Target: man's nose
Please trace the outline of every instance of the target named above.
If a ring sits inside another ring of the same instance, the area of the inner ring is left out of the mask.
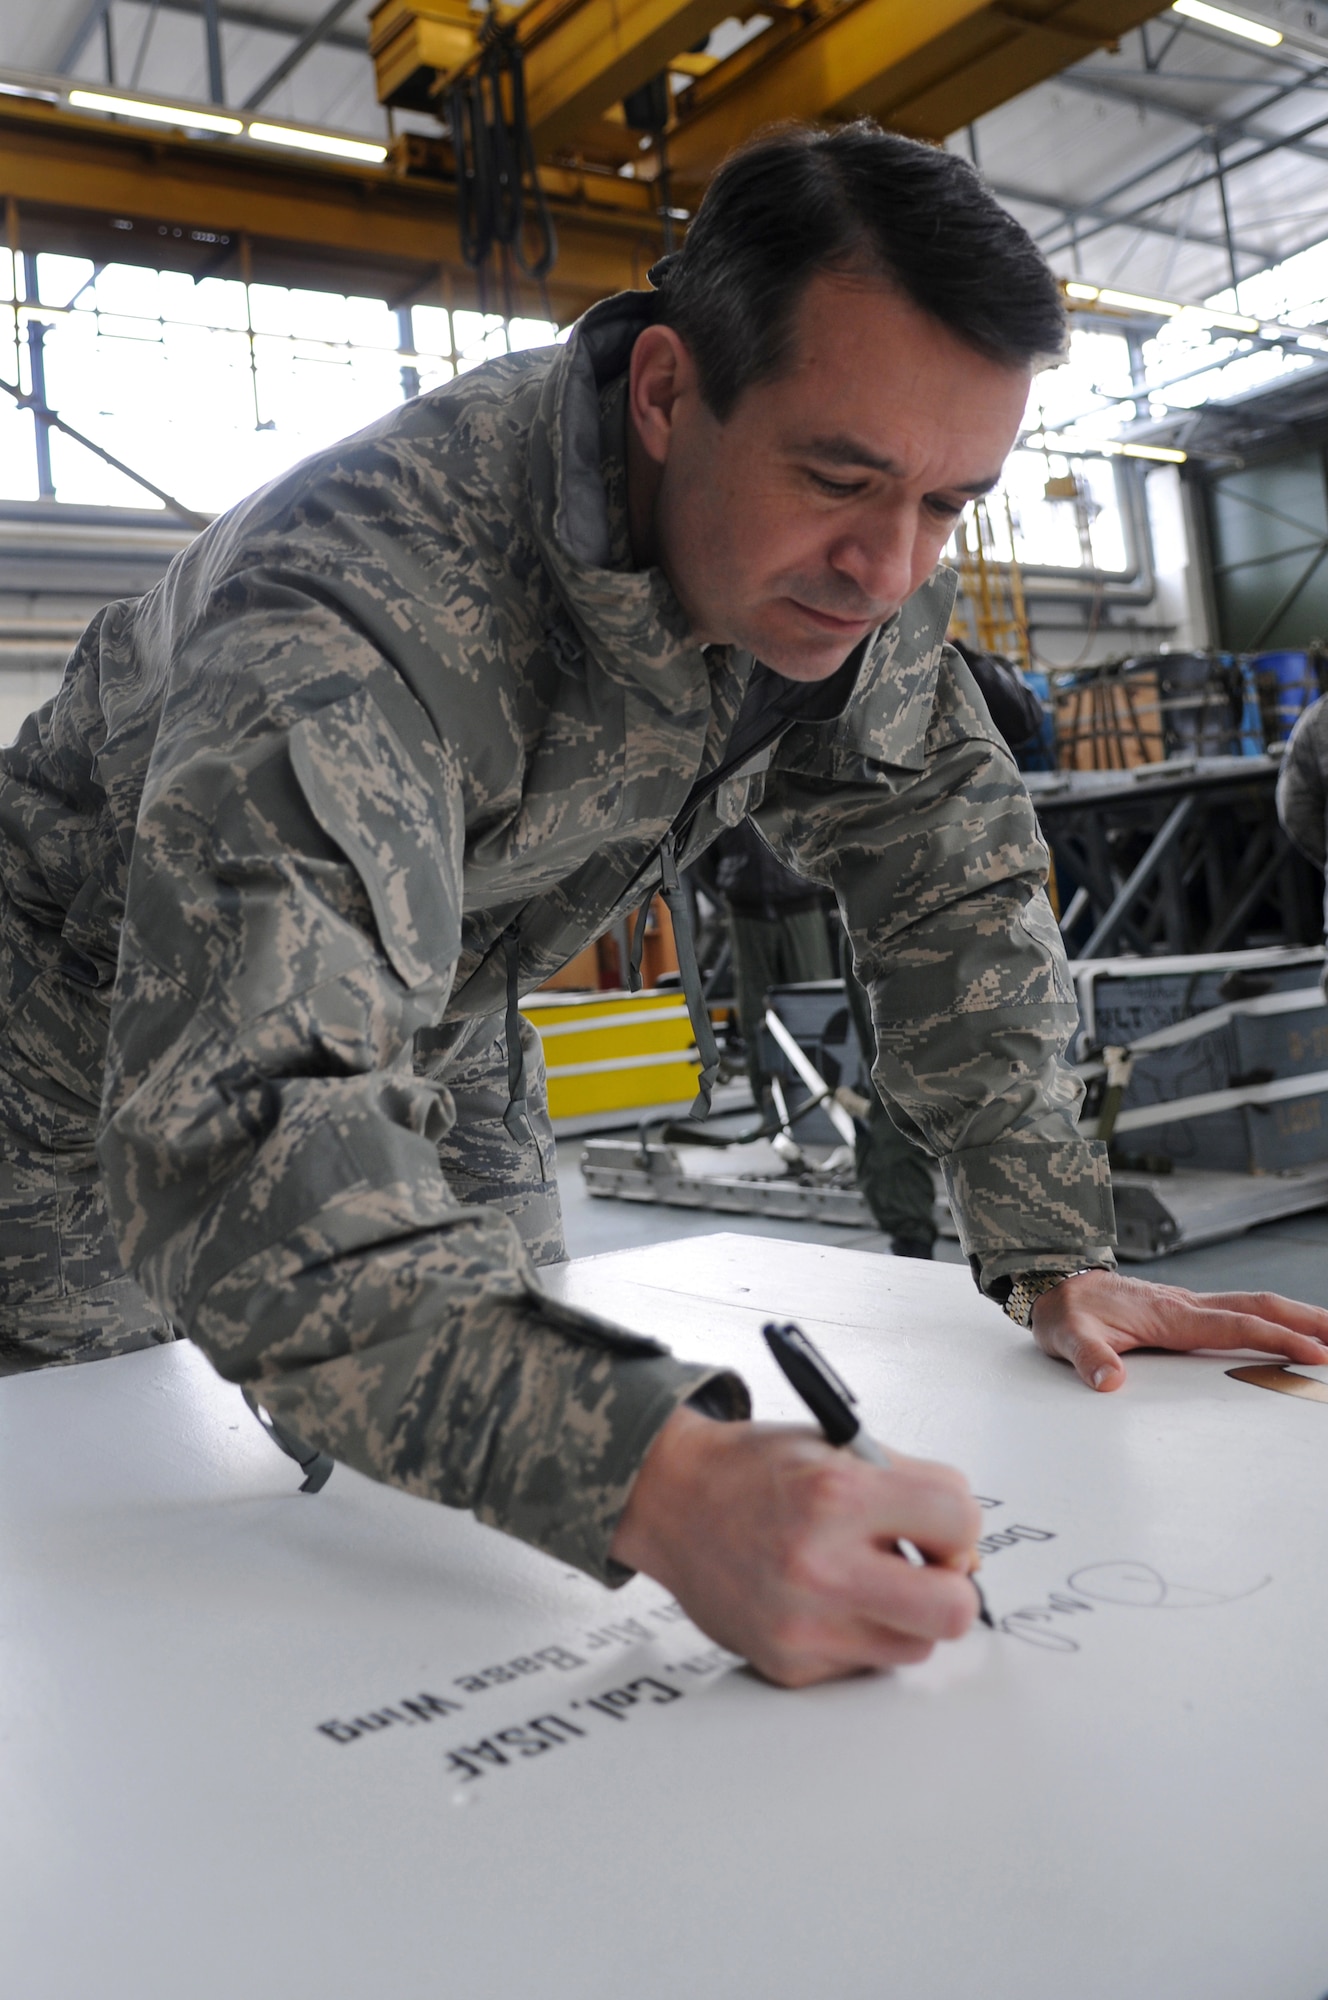
[[[925,577],[915,574],[919,564],[917,527],[900,512],[893,510],[860,525],[857,532],[843,538],[831,557],[840,573],[852,579],[865,598],[878,608],[897,608]]]

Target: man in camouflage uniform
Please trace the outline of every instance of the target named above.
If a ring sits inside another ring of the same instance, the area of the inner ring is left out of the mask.
[[[1277,786],[1277,811],[1282,827],[1300,851],[1319,869],[1324,871],[1328,853],[1328,695],[1312,703],[1299,718],[1286,745]],[[1328,887],[1325,893],[1325,921],[1328,930]],[[1328,967],[1324,968],[1324,985],[1328,992]]]
[[[735,1008],[754,1105],[774,1130],[775,1113],[768,1072],[763,1061],[762,1035],[768,995],[772,986],[832,980],[836,977],[825,893],[784,867],[756,831],[752,819],[744,818],[736,827],[723,831],[705,858],[706,878],[724,900],[730,946]]]
[[[565,347],[500,360],[315,457],[217,521],[143,600],[108,606],[79,643],[58,696],[24,726],[0,779],[0,1072],[5,1077],[4,1342],[18,1362],[107,1355],[182,1331],[298,1436],[376,1477],[462,1508],[608,1580],[647,1568],[716,1636],[791,1683],[923,1655],[974,1615],[965,1577],[981,1521],[959,1475],[899,1459],[890,1473],[846,1461],[804,1433],[748,1425],[742,1383],[547,1299],[535,1263],[560,1251],[537,1053],[520,1035],[516,1002],[749,810],[786,860],[835,892],[875,1014],[880,1084],[942,1161],[975,1275],[990,1294],[1025,1301],[1045,1281],[1037,1337],[1102,1382],[1124,1346],[1242,1340],[1317,1359],[1328,1316],[1271,1323],[1195,1310],[1110,1276],[1112,1218],[1104,1154],[1075,1131],[1078,1087],[1061,1056],[1075,1017],[1030,804],[963,663],[943,645],[954,580],[933,565],[966,496],[994,481],[1059,302],[1034,249],[957,159],[863,127],[772,140],[722,174],[659,295],[625,295],[590,312]],[[920,1571],[889,1551],[903,1536],[935,1559]],[[733,304],[744,258],[766,272]]]

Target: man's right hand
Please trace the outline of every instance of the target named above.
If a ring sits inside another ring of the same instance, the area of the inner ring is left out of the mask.
[[[946,1466],[893,1454],[890,1470],[875,1468],[802,1428],[714,1421],[684,1407],[677,1410],[654,1439],[618,1524],[610,1552],[618,1561],[663,1583],[706,1634],[744,1657],[771,1681],[793,1687],[924,1660],[939,1640],[961,1638],[974,1620],[978,1600],[968,1578],[982,1524],[964,1477]],[[926,1569],[909,1563],[894,1546],[904,1538],[932,1560]]]

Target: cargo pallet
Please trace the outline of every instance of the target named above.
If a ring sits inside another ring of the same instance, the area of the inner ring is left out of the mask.
[[[589,1139],[582,1153],[581,1168],[588,1193],[600,1197],[851,1228],[874,1229],[876,1225],[857,1187],[807,1182],[781,1165],[742,1174],[712,1172],[715,1154],[698,1148],[620,1137]],[[1123,1171],[1113,1174],[1120,1260],[1143,1263],[1235,1236],[1255,1226],[1328,1205],[1328,1162],[1270,1176],[1183,1170],[1162,1176]],[[958,1236],[945,1198],[938,1197],[937,1224],[942,1236]]]
[[[1091,1092],[1084,1131],[1144,1149],[1144,1157],[1112,1167],[1120,1259],[1149,1262],[1328,1204],[1328,1012],[1319,989],[1324,950],[1275,948],[1238,953],[1099,960],[1072,965],[1082,1020],[1078,1066]],[[701,1146],[663,1128],[589,1140],[580,1160],[587,1192],[596,1196],[850,1228],[877,1226],[849,1174],[832,1163],[834,1131],[813,1124],[793,1161],[768,1139]],[[797,1032],[808,1074],[864,1087],[838,981],[776,990],[771,1001]],[[958,1235],[937,1175],[936,1222],[942,1235]],[[790,1093],[808,1080],[788,1070]],[[1213,1160],[1212,1169],[1186,1164],[1196,1156]]]

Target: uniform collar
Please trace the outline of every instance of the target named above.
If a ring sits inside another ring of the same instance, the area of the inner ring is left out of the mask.
[[[598,664],[611,678],[638,686],[663,709],[679,715],[709,711],[710,677],[700,648],[691,639],[687,618],[662,570],[615,567],[615,526],[620,546],[625,521],[611,515],[610,498],[618,492],[613,465],[606,485],[603,451],[612,426],[601,409],[601,392],[626,372],[635,338],[653,318],[654,294],[626,293],[602,302],[580,320],[545,378],[530,438],[528,477],[534,527],[544,561],[580,634]],[[618,451],[625,445],[619,423]]]
[[[870,639],[856,685],[835,728],[839,739],[879,763],[909,770],[920,770],[926,765],[926,738],[935,702],[940,657],[959,579],[953,571],[941,566]]]

